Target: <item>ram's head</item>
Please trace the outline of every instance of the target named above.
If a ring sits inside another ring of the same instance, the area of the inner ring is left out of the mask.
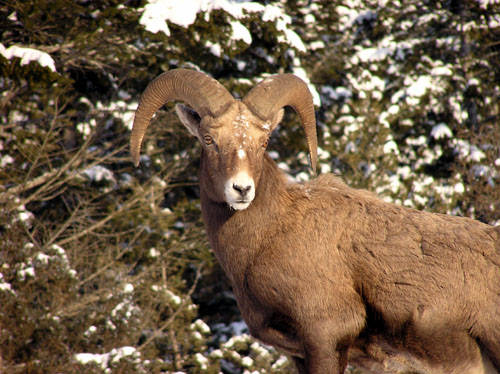
[[[130,142],[133,161],[138,166],[142,140],[152,117],[157,110],[169,101],[179,101],[185,103],[176,105],[176,111],[181,121],[187,128],[202,144],[201,171],[204,190],[213,201],[226,203],[235,210],[246,209],[254,199],[261,174],[264,154],[270,134],[282,119],[284,106],[291,106],[299,115],[305,131],[310,153],[312,167],[315,171],[317,155],[317,145],[314,109],[310,92],[304,82],[296,76],[289,74],[276,75],[265,79],[253,88],[241,101],[235,99],[219,82],[203,73],[184,69],[175,69],[162,74],[149,84],[141,97],[135,116]]]

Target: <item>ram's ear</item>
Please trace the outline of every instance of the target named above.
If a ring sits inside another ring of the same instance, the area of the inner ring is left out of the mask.
[[[276,112],[272,118],[270,122],[270,132],[272,132],[279,124],[282,120],[284,115],[284,109],[282,108]]]
[[[197,112],[190,108],[186,106],[178,103],[175,107],[176,114],[182,123],[188,130],[192,135],[199,139],[200,137],[199,131],[200,125],[200,117]]]

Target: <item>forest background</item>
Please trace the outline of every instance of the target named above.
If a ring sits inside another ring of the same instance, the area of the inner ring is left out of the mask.
[[[287,358],[250,338],[238,312],[231,290],[208,245],[200,217],[197,171],[200,148],[179,123],[169,105],[159,112],[147,135],[140,167],[134,169],[128,151],[128,140],[137,100],[148,82],[165,70],[180,67],[202,70],[219,80],[237,97],[242,97],[252,86],[270,74],[291,72],[305,79],[314,95],[318,122],[320,171],[337,173],[351,186],[370,189],[386,200],[414,208],[474,218],[493,225],[500,225],[500,5],[498,0],[398,1],[371,0],[269,1],[191,0],[101,0],[9,0],[0,6],[0,373],[289,373],[290,367]],[[310,178],[305,143],[296,115],[290,110],[270,141],[269,152],[283,170],[299,182]]]

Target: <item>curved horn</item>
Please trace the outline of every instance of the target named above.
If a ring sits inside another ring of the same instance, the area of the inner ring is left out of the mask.
[[[141,96],[138,107],[135,113],[134,121],[130,141],[130,145],[133,161],[136,166],[139,164],[141,144],[145,133],[151,119],[156,111],[165,104],[170,101],[177,100],[184,102],[195,110],[202,118],[207,115],[216,116],[225,111],[229,105],[234,99],[230,93],[216,80],[203,73],[192,70],[184,69],[174,69],[160,75],[149,84]]]
[[[285,106],[290,106],[299,114],[306,136],[309,149],[311,165],[314,173],[316,173],[317,153],[317,143],[316,124],[314,108],[312,96],[305,82],[293,74],[281,74],[269,77],[254,87],[242,100],[249,108],[252,112],[265,121],[270,120],[277,111]]]

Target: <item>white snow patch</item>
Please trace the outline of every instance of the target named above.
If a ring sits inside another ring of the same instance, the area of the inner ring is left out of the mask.
[[[219,359],[223,358],[223,352],[219,349],[217,349],[215,350],[210,353],[210,357],[215,359]]]
[[[377,75],[372,75],[368,70],[364,70],[360,76],[354,77],[352,74],[348,74],[347,77],[354,88],[359,91],[360,98],[365,98],[369,95],[373,96],[377,100],[382,97],[382,92],[384,92],[386,87],[386,82]]]
[[[411,176],[412,172],[411,168],[407,165],[405,166],[403,166],[397,169],[397,174],[404,180],[408,179]]]
[[[424,136],[422,135],[417,138],[408,138],[406,139],[406,143],[411,146],[421,146],[426,144],[427,142],[427,138]]]
[[[251,339],[250,335],[249,335],[245,333],[240,335],[239,334],[232,337],[225,343],[224,343],[223,347],[226,349],[231,349],[238,345],[240,343],[246,343],[250,341]]]
[[[496,5],[500,5],[500,0],[477,0],[481,8],[486,10],[491,4],[491,6]]]
[[[123,291],[125,293],[132,293],[134,290],[134,286],[130,283],[126,283],[128,284],[125,284]]]
[[[9,291],[13,293],[15,293],[14,292],[10,283],[5,282],[5,281],[4,277],[2,273],[0,273],[0,291]]]
[[[317,149],[317,154],[319,159],[322,160],[329,160],[331,157],[331,153],[318,146]]]
[[[205,45],[206,45],[207,48],[209,48],[210,52],[217,57],[221,57],[222,53],[222,48],[220,44],[211,42],[212,41],[206,41]]]
[[[438,66],[440,67],[436,67],[431,70],[431,75],[446,76],[452,76],[453,74],[452,68],[444,66]]]
[[[104,371],[108,367],[110,363],[114,363],[118,362],[123,358],[129,356],[139,356],[141,352],[138,352],[136,348],[129,346],[126,346],[118,348],[113,349],[108,353],[99,354],[87,353],[83,353],[75,354],[74,358],[78,362],[83,365],[94,363],[101,367]]]
[[[443,123],[438,124],[432,128],[431,132],[431,136],[435,139],[447,138],[451,138],[453,134],[451,130],[447,125]]]
[[[123,317],[127,319],[128,320],[129,319],[135,314],[139,312],[139,308],[128,300],[124,300],[126,301],[121,302],[115,306],[115,307],[111,312],[110,314],[112,318]]]
[[[27,211],[21,211],[20,213],[19,211],[18,217],[21,222],[26,222],[29,224],[34,219],[34,215],[31,212]]]
[[[86,365],[90,363],[94,363],[104,369],[107,367],[107,363],[109,358],[108,354],[100,354],[84,353],[80,353],[75,355],[75,360],[81,364]]]
[[[135,347],[127,346],[122,347],[117,349],[113,349],[110,353],[112,357],[113,356],[112,362],[117,362],[123,358],[124,357],[133,355],[137,353],[138,353]]]
[[[250,368],[253,364],[254,362],[252,358],[247,356],[242,359],[241,363],[243,367]]]
[[[273,5],[263,5],[255,2],[245,1],[217,0],[149,0],[143,10],[139,23],[145,27],[145,29],[153,33],[163,32],[170,37],[170,32],[167,21],[182,27],[186,28],[195,22],[198,12],[205,12],[205,20],[210,16],[211,11],[218,9],[222,9],[236,19],[240,19],[244,17],[245,13],[252,13],[261,12],[263,22],[274,22],[278,30],[284,33],[283,41],[300,51],[305,52],[306,48],[300,37],[292,30],[288,27],[291,23],[291,17],[285,14],[283,8]],[[232,22],[233,38],[240,39],[249,44],[251,43],[251,35],[248,30],[240,22]]]
[[[459,156],[468,161],[478,162],[482,160],[486,157],[485,153],[480,150],[477,146],[473,145],[466,141],[461,139],[453,139],[451,143],[455,146],[455,150],[459,155]]]
[[[203,320],[199,319],[198,319],[193,323],[191,325],[191,329],[195,330],[195,329],[199,331],[204,334],[208,334],[211,332],[210,328]]]
[[[198,331],[195,331],[191,333],[191,337],[192,336],[194,340],[198,341],[202,341],[203,339],[203,338],[202,334]]]
[[[109,105],[104,105],[100,102],[97,103],[97,107],[102,110],[106,110],[112,113],[116,118],[121,119],[125,127],[131,130],[133,126],[135,111],[138,105],[138,101],[133,101],[127,102],[123,100],[119,100],[110,103]],[[129,94],[121,90],[122,94],[119,96],[125,97]]]
[[[92,325],[84,332],[84,336],[89,337],[95,333],[97,332],[97,327],[93,325]]]
[[[416,193],[420,193],[425,192],[426,188],[430,186],[434,181],[434,179],[430,176],[424,176],[426,177],[421,177],[413,181],[413,191]]]
[[[257,355],[257,357],[261,356],[262,357],[270,357],[270,353],[268,349],[264,346],[258,342],[253,342],[250,347],[253,352]]]
[[[232,322],[230,325],[231,330],[234,335],[241,335],[245,334],[245,336],[247,331],[248,333],[248,328],[245,322],[243,321],[234,321],[236,322]]]
[[[82,172],[86,177],[92,181],[97,182],[106,181],[116,183],[116,181],[114,175],[112,171],[100,165],[95,165],[91,167],[86,169]]]
[[[465,191],[465,187],[463,183],[459,182],[454,185],[454,188],[453,188],[456,193],[463,194]]]
[[[393,49],[387,47],[383,47],[381,48],[367,48],[363,49],[357,53],[358,58],[363,62],[367,62],[380,61],[385,59],[385,58],[393,53]]]
[[[282,355],[283,356],[280,356],[278,360],[272,365],[272,369],[276,369],[275,370],[280,368],[287,364],[288,360],[286,356]]]
[[[344,30],[352,26],[356,23],[361,23],[372,20],[376,18],[376,13],[370,10],[360,11],[356,8],[360,5],[355,2],[350,1],[343,5],[337,6],[335,9],[340,18],[339,22],[343,27],[341,25],[341,30]]]
[[[305,182],[310,180],[310,177],[308,173],[304,172],[299,172],[294,178],[296,182]]]
[[[322,49],[326,48],[326,46],[324,42],[320,40],[317,40],[310,43],[309,44],[309,49],[312,50]]]
[[[285,38],[282,39],[279,35],[278,40],[290,45],[296,49],[300,51],[305,53],[307,50],[299,35],[292,30],[287,27],[285,23],[282,23],[278,22],[278,30],[280,30],[285,34]]]
[[[31,62],[35,62],[39,63],[43,67],[47,67],[54,72],[56,72],[55,63],[53,59],[50,55],[45,52],[38,50],[14,45],[7,48],[2,44],[0,42],[0,54],[9,60],[16,57],[21,59],[21,65],[26,65]]]
[[[11,284],[9,283],[1,282],[0,285],[0,291],[12,291]]]
[[[23,281],[27,279],[25,278],[34,278],[35,276],[35,270],[33,266],[29,265],[29,266],[24,267],[17,272],[17,274],[19,278],[20,281]]]
[[[195,357],[195,360],[198,364],[199,365],[201,370],[207,370],[209,361],[208,360],[207,358],[200,353],[196,353],[194,359]]]
[[[350,124],[345,126],[344,125],[343,131],[346,136],[347,136],[360,130],[360,123],[356,121],[356,119],[352,116],[343,116],[339,118],[338,122],[345,122]]]
[[[156,258],[160,256],[160,252],[154,247],[153,247],[151,248],[150,248],[149,252],[149,256],[152,258]]]
[[[232,34],[231,39],[234,40],[241,40],[245,42],[247,44],[251,44],[252,42],[252,38],[250,33],[248,29],[241,23],[237,21],[233,21],[230,23],[232,30]]]
[[[169,36],[170,36],[170,31],[167,24],[167,20],[173,23],[186,28],[194,22],[197,14],[200,10],[201,2],[196,0],[173,1],[165,0],[150,0],[146,5],[139,21],[140,24],[144,26],[146,30],[155,33],[162,32]]]
[[[492,170],[489,166],[483,165],[473,165],[472,168],[472,170],[475,176],[478,177],[486,177],[491,175],[492,174]]]
[[[321,92],[326,95],[331,99],[336,101],[344,99],[349,98],[352,96],[352,92],[348,89],[345,87],[339,86],[334,88],[330,86],[324,86],[321,88]]]
[[[478,86],[480,85],[480,81],[476,78],[472,78],[468,80],[467,85],[468,86]]]
[[[182,302],[182,301],[181,297],[180,297],[169,290],[165,290],[165,292],[168,297],[170,302],[172,302],[175,306],[179,306]]]
[[[319,94],[315,87],[310,81],[305,70],[302,67],[296,66],[293,69],[293,74],[297,76],[303,80],[307,85],[310,91],[313,98],[313,104],[316,106],[321,106],[321,99]]]
[[[280,159],[278,158],[280,157],[278,152],[274,150],[272,150],[268,152],[268,155],[274,160]],[[499,160],[500,162],[500,159]]]
[[[406,92],[409,96],[416,97],[420,97],[426,94],[429,89],[433,87],[433,83],[431,77],[429,76],[421,76],[415,81],[411,82],[410,86],[408,87]]]
[[[387,181],[389,182],[388,186],[390,190],[394,193],[398,193],[401,187],[401,181],[398,175],[395,174],[388,177],[387,176]]]
[[[246,68],[247,64],[247,62],[240,60],[235,60],[237,64],[237,69],[241,71],[242,71]],[[244,83],[240,81],[244,80],[243,79],[239,79],[240,83]],[[251,85],[251,82],[249,81],[250,83],[247,85]]]
[[[397,155],[399,154],[399,150],[397,145],[395,141],[393,140],[389,140],[391,141],[386,142],[383,147],[383,151],[385,154],[392,153],[393,153]]]
[[[4,168],[9,165],[13,164],[15,160],[14,159],[14,158],[9,155],[5,155],[0,158],[0,168]]]
[[[44,253],[40,252],[39,252],[35,255],[34,259],[38,262],[42,264],[47,265],[49,261],[50,257]]]
[[[96,120],[92,118],[88,121],[90,122],[82,122],[78,123],[76,127],[79,132],[83,135],[84,139],[86,139],[91,133],[92,129],[96,128],[97,124]]]
[[[319,166],[320,166],[320,170],[321,174],[324,174],[332,172],[332,169],[330,165],[328,164],[320,163]]]
[[[395,115],[399,113],[400,109],[401,108],[397,105],[394,104],[392,105],[388,108],[388,113],[392,115]]]
[[[67,260],[67,258],[65,250],[60,246],[56,244],[53,244],[51,247],[52,250],[56,252],[59,256]]]

